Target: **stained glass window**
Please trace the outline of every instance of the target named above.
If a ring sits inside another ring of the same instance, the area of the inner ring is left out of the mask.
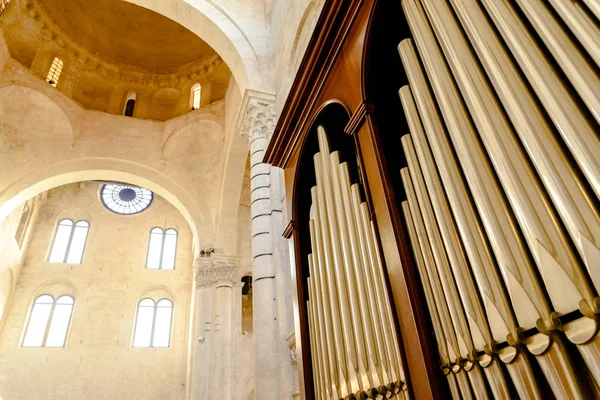
[[[51,295],[40,295],[35,301],[32,308],[23,342],[23,347],[64,347],[74,305],[74,299],[70,296],[61,296],[55,301]]]
[[[149,298],[145,298],[138,303],[138,307],[134,332],[133,347],[154,347],[165,348],[170,346],[170,339],[173,303],[168,299],[162,299],[157,302]]]
[[[50,256],[49,261],[53,263],[60,263],[81,264],[90,224],[86,221],[79,221],[75,223],[69,219],[63,219],[58,223]]]
[[[135,186],[123,184],[105,184],[101,190],[100,196],[102,201],[106,208],[115,213],[126,215],[136,214],[143,211],[149,207],[153,200],[153,193],[147,189]]]

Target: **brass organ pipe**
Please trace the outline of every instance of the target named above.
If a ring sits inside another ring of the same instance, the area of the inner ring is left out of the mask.
[[[594,295],[586,278],[577,267],[578,259],[572,252],[568,240],[562,235],[560,223],[546,196],[519,145],[511,127],[504,117],[502,112],[457,23],[453,18],[450,6],[444,2],[428,0],[422,0],[442,49],[458,83],[468,108],[508,199],[514,211],[522,232],[544,280],[554,309],[563,315],[578,309],[581,298],[588,302],[588,306],[592,306]]]
[[[309,299],[307,302],[308,315],[309,333],[309,339],[312,352],[313,366],[313,377],[315,385],[315,394],[318,400],[324,399],[322,392],[324,388],[322,372],[320,365],[320,356],[316,341],[317,329],[315,325],[314,318],[316,313],[314,297],[312,297],[314,289],[312,284],[312,280],[309,276],[307,279],[307,283],[309,291]],[[309,268],[312,271],[312,254],[309,254],[308,258]]]
[[[368,241],[367,243],[370,247],[370,253],[374,262],[373,267],[373,274],[379,285],[380,289],[376,291],[379,303],[384,307],[384,311],[383,316],[387,318],[387,322],[384,327],[387,345],[392,356],[392,361],[396,367],[395,369],[396,379],[395,383],[396,387],[395,391],[400,393],[402,398],[408,398],[406,380],[402,359],[400,353],[400,341],[396,334],[389,294],[387,290],[387,285],[383,273],[383,264],[377,241],[377,235],[374,224],[369,215],[368,207],[365,201],[360,204],[360,212],[364,228],[365,226]],[[351,188],[356,199],[360,199],[358,184],[356,184]]]
[[[434,176],[424,176],[418,162],[410,136],[405,134],[402,138],[402,143],[420,208],[424,218],[426,228],[431,242],[433,237],[434,247],[443,246],[447,258],[443,258],[436,262],[441,278],[445,296],[450,308],[454,323],[461,333],[469,350],[467,358],[472,362],[478,362],[483,368],[495,398],[504,398],[508,391],[503,375],[494,374],[494,370],[487,369],[494,361],[491,355],[485,354],[477,358],[477,353],[484,350],[486,343],[491,343],[491,335],[473,283],[471,279],[466,260],[462,251],[462,247],[452,221],[449,217],[450,212],[443,198],[441,187],[437,188],[437,193],[433,192]],[[477,392],[478,387],[474,384],[477,396],[481,397],[485,391],[485,385],[481,386],[481,391]],[[425,182],[429,183],[430,189],[426,187]]]
[[[596,63],[600,67],[600,32],[595,22],[582,10],[581,5],[576,1],[549,0],[549,2],[574,34]],[[596,15],[596,18],[600,19],[600,4],[595,0],[583,0]]]
[[[465,385],[465,380],[458,376],[464,364],[463,357],[468,351],[464,342],[462,346],[459,344],[457,332],[449,309],[451,306],[447,303],[441,281],[442,278],[438,275],[437,259],[434,255],[433,245],[428,237],[427,231],[422,213],[419,208],[416,193],[407,167],[401,170],[401,176],[410,208],[418,239],[427,269],[427,274],[439,313],[445,337],[448,343],[449,354],[454,365],[453,372],[456,373],[462,395],[466,398],[471,398],[470,391],[471,393],[470,385]],[[476,366],[470,370],[473,371],[478,368]]]
[[[430,244],[442,287],[442,291],[448,307],[457,337],[461,354],[463,357],[468,358],[474,348],[472,338],[469,332],[468,324],[460,304],[460,300],[456,288],[453,284],[453,279],[448,259],[443,244],[441,235],[435,219],[434,212],[430,200],[423,183],[423,179],[420,175],[420,171],[414,169],[413,164],[408,169],[415,193],[415,202],[410,202],[419,207]]]
[[[387,358],[384,351],[380,347],[383,342],[381,315],[377,311],[373,291],[378,287],[374,284],[373,277],[368,268],[368,258],[361,227],[360,214],[355,212],[355,208],[351,198],[350,177],[347,163],[340,163],[339,168],[339,178],[344,215],[346,219],[348,232],[353,256],[353,262],[354,274],[359,286],[363,285],[367,290],[358,290],[357,294],[359,298],[360,309],[362,316],[367,347],[367,355],[370,359],[371,368],[375,367],[373,373],[377,373],[377,390],[384,396],[388,389],[384,386],[390,383],[386,364]]]
[[[375,273],[380,283],[381,290],[378,291],[379,295],[382,297],[388,311],[386,314],[388,318],[389,322],[386,326],[388,327],[390,334],[389,338],[392,342],[395,361],[398,369],[399,379],[396,383],[399,398],[409,400],[408,391],[408,387],[406,383],[406,379],[403,366],[402,358],[400,354],[400,342],[395,332],[394,323],[391,312],[392,309],[383,272],[383,264],[377,243],[377,235],[374,223],[369,217],[368,208],[367,203],[361,203],[361,214],[364,220],[369,224],[371,233],[370,240],[374,250],[375,258],[377,262],[377,267]]]
[[[421,6],[414,0],[404,0],[403,4],[407,18],[439,107],[443,117],[443,123],[436,113],[432,113],[430,118],[423,121],[436,123],[434,132],[443,132],[445,123],[452,143],[448,142],[445,135],[433,136],[432,130],[425,130],[430,143],[438,143],[446,149],[454,148],[490,242],[492,248],[505,278],[513,304],[520,303],[521,307],[514,310],[520,325],[525,329],[534,328],[539,317],[550,315],[551,310],[544,299],[544,292],[537,281],[537,275],[529,261],[528,253],[518,234],[514,218],[505,201],[501,190],[469,117],[443,57]],[[415,95],[428,97],[429,92],[420,89]],[[517,286],[513,288],[512,276]],[[432,98],[429,103],[435,103]],[[525,277],[521,278],[525,271]]]
[[[401,383],[404,379],[399,353],[399,342],[396,338],[391,313],[391,305],[387,298],[387,291],[379,276],[378,270],[379,266],[377,258],[378,249],[371,235],[370,228],[370,220],[367,214],[363,215],[363,208],[366,208],[366,203],[361,202],[360,198],[359,185],[354,183],[351,188],[351,192],[355,213],[360,219],[360,226],[364,240],[366,252],[368,256],[368,266],[370,269],[368,275],[372,276],[374,288],[372,292],[375,296],[375,304],[377,307],[377,314],[381,319],[382,333],[384,340],[381,344],[385,355],[384,360],[388,362],[390,379],[395,386],[388,386],[388,391],[397,392],[401,389]]]
[[[321,222],[323,227],[322,232],[325,245],[326,257],[329,261],[327,268],[330,272],[336,289],[336,296],[332,299],[336,299],[339,306],[341,336],[346,353],[346,371],[349,381],[347,394],[360,392],[364,386],[361,373],[358,369],[358,359],[353,336],[354,336],[350,306],[348,302],[348,293],[344,274],[342,270],[343,264],[337,224],[335,207],[330,176],[329,175],[329,147],[324,129],[320,125],[317,129],[320,152],[315,155],[315,170],[317,178],[317,190],[321,195],[318,201],[324,206],[320,209],[325,212],[324,218]]]
[[[450,284],[447,286],[455,300],[461,299],[465,312],[474,347],[480,351],[491,341],[491,336],[473,283],[469,274],[467,262],[462,251],[462,245],[459,241],[457,232],[451,217],[450,211],[444,197],[443,189],[437,180],[437,174],[428,168],[423,168],[423,163],[419,161],[410,135],[404,135],[401,140],[408,167],[419,202],[429,202],[432,209],[426,211],[429,215],[425,217],[425,221],[433,216],[431,223],[437,220],[437,226],[448,260],[449,269],[442,274],[448,279],[454,276],[458,287]]]
[[[537,327],[552,326],[551,310],[545,299],[544,291],[537,280],[537,275],[529,261],[528,255],[518,234],[514,217],[507,207],[488,160],[479,142],[470,118],[465,109],[453,79],[420,3],[413,0],[404,0],[402,4],[438,104],[473,197],[500,268],[512,302],[520,306],[515,308],[515,313],[520,326],[526,329]],[[560,345],[560,337],[547,335],[539,333],[527,338],[525,342],[527,347],[537,358],[540,363],[553,364],[556,371],[566,378],[561,380],[547,379],[556,394],[570,390],[570,384],[574,377],[569,359],[556,348]],[[581,397],[579,392],[575,391],[573,397]],[[556,357],[556,351],[562,358]],[[540,319],[541,325],[537,324]]]
[[[600,81],[594,70],[544,4],[536,0],[517,0],[519,6],[554,57],[596,120],[600,123]],[[577,109],[573,110],[572,99],[566,94],[566,89],[545,59],[539,48],[535,44],[530,36],[514,21],[515,13],[511,6],[505,0],[501,2],[483,2],[503,37],[507,38],[507,43],[540,98],[544,104],[544,92],[552,93],[556,91],[561,96],[561,100],[568,102],[569,110],[557,116],[564,119],[563,114],[572,116],[578,113]],[[582,121],[586,133],[594,135],[586,121]],[[508,38],[519,36],[523,42],[513,42]],[[534,64],[543,68],[534,70],[535,74],[531,74],[531,68]],[[506,31],[507,23],[514,28],[510,31]],[[557,118],[552,111],[550,114],[553,119]],[[569,124],[572,122],[566,121],[558,125]],[[551,81],[543,78],[550,75]],[[560,106],[561,102],[556,105]]]
[[[336,371],[334,362],[330,360],[330,352],[335,351],[333,343],[327,341],[331,336],[330,331],[330,319],[327,323],[326,320],[331,315],[325,311],[329,304],[329,300],[321,298],[325,283],[321,272],[323,267],[318,266],[322,259],[319,254],[321,250],[321,246],[317,244],[320,239],[316,226],[315,218],[318,218],[315,211],[317,207],[311,207],[311,218],[309,221],[309,227],[311,246],[313,254],[309,260],[309,273],[315,283],[313,286],[314,293],[310,293],[311,298],[318,314],[314,317],[314,324],[317,328],[318,337],[315,338],[318,347],[320,359],[320,372],[322,376],[322,383],[325,387],[321,391],[324,398],[330,399],[334,396],[339,398],[336,392],[337,385],[332,385]],[[311,196],[315,191],[313,187]]]
[[[334,340],[335,340],[331,308],[327,279],[324,270],[326,268],[321,234],[319,230],[318,215],[317,192],[315,186],[311,190],[311,195],[314,213],[314,218],[309,221],[309,228],[311,231],[311,248],[317,257],[313,256],[314,275],[316,280],[320,282],[316,291],[316,300],[321,306],[321,313],[319,316],[319,324],[322,328],[320,336],[323,361],[323,369],[327,386],[327,392],[330,399],[332,396],[339,400],[340,377],[336,362],[337,358]]]
[[[355,237],[350,234],[354,232],[354,227],[347,218],[352,216],[345,207],[341,188],[344,184],[339,178],[339,152],[330,153],[329,160],[329,169],[337,222],[338,226],[338,237],[341,249],[341,258],[350,306],[351,319],[358,358],[355,368],[359,372],[362,382],[362,388],[372,399],[377,396],[377,389],[370,393],[371,388],[379,388],[382,384],[375,365],[369,362],[373,359],[368,356],[368,352],[375,351],[373,346],[372,333],[366,326],[369,322],[367,307],[363,290],[359,289],[355,279],[358,278],[359,264],[358,244]]]
[[[508,56],[504,51],[484,17],[474,0],[452,0],[455,9],[486,71],[534,164],[567,229],[592,277],[599,269],[596,258],[600,259],[600,251],[595,244],[600,243],[600,217],[568,162],[532,98]],[[568,289],[570,289],[582,312],[591,318],[599,311],[594,305],[595,292],[587,286],[588,282],[583,270],[573,264],[572,269],[563,268],[573,281],[574,288],[568,288],[569,282],[561,277],[547,279],[544,273],[544,280],[553,303]],[[597,323],[594,319],[584,318],[564,325],[566,335],[571,340],[579,344],[591,340],[597,331]],[[577,288],[582,296],[588,299],[588,304],[581,303],[575,296]],[[600,383],[600,370],[596,369],[595,374]],[[596,277],[600,284],[600,273]],[[554,271],[543,271],[550,274]],[[515,27],[511,23],[511,31]]]
[[[564,86],[538,49],[513,10],[503,2],[483,0],[488,12],[510,47],[515,58],[557,127],[570,147],[576,159],[586,159],[585,163],[579,163],[593,188],[600,188],[600,141],[593,129],[582,114]],[[562,203],[555,200],[573,240],[586,265],[597,290],[600,289],[600,268],[597,261],[600,256],[600,226],[598,214],[591,203],[595,201],[586,197],[583,189],[577,184],[562,190],[561,197],[565,198]],[[554,22],[551,15],[538,15],[542,10],[547,11],[545,6],[534,1],[521,0],[522,8],[526,13],[536,20],[538,25]],[[600,80],[590,69],[582,58],[577,68],[581,71],[590,71],[586,75],[584,84],[598,96],[600,95]],[[571,173],[562,178],[562,182],[578,183],[578,179]],[[544,127],[542,116],[536,121],[531,121],[534,126]],[[548,164],[558,157],[550,154],[543,159]],[[577,60],[578,51],[574,49],[575,54],[569,53],[569,60]],[[564,170],[558,167],[559,173],[564,173],[571,171],[566,164]],[[549,39],[550,44],[557,42]],[[565,217],[567,211],[571,217]],[[563,157],[563,164],[568,163]],[[583,214],[578,217],[577,212]],[[597,189],[595,194],[600,195]]]
[[[323,283],[328,292],[323,293],[323,298],[329,302],[330,318],[330,326],[333,338],[328,338],[328,344],[334,346],[336,355],[330,354],[330,361],[336,364],[336,382],[337,392],[340,397],[347,395],[351,392],[352,388],[348,388],[349,383],[349,373],[346,360],[346,350],[344,344],[344,340],[341,323],[340,313],[337,301],[338,297],[333,268],[333,261],[331,258],[331,249],[328,235],[329,231],[327,227],[327,217],[324,205],[322,185],[319,189],[321,169],[321,159],[318,153],[314,158],[317,187],[314,188],[313,204],[318,224],[316,231],[320,234],[316,245],[320,246],[319,255],[323,259],[319,262],[325,279]]]
[[[499,271],[495,267],[495,260],[486,243],[485,234],[466,188],[455,160],[443,126],[436,111],[436,107],[419,64],[418,57],[410,40],[405,40],[399,46],[400,55],[410,84],[415,88],[416,104],[410,88],[406,86],[399,91],[412,137],[419,154],[419,159],[431,169],[437,166],[460,233],[485,306],[492,335],[499,344],[507,339],[511,346],[516,346],[519,341],[518,327],[509,300],[505,294]],[[540,398],[541,396],[535,384],[535,378],[527,357],[519,354],[520,350],[513,347],[506,347],[498,352],[500,357],[505,363],[521,398]],[[427,145],[426,130],[430,139],[431,153]]]
[[[427,277],[427,272],[424,259],[418,244],[418,239],[408,201],[403,201],[402,206],[405,219],[407,230],[410,240],[416,265],[419,273],[432,323],[435,338],[441,362],[441,368],[445,376],[446,375],[453,399],[460,400],[461,396],[456,385],[456,379],[451,370],[450,361],[443,331],[432,290]]]

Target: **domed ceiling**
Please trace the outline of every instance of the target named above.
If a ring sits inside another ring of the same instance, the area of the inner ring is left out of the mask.
[[[165,73],[183,65],[196,61],[203,57],[214,53],[213,49],[205,42],[193,33],[175,22],[157,13],[121,0],[38,0],[44,7],[49,15],[65,34],[105,60],[157,73]]]

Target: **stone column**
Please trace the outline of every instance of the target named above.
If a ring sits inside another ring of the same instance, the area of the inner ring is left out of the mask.
[[[195,274],[196,295],[195,298],[195,319],[194,336],[192,339],[194,342],[194,349],[192,361],[192,386],[191,390],[192,394],[191,399],[198,400],[209,398],[209,362],[206,361],[210,359],[212,340],[212,316],[213,278],[212,274],[211,261],[209,257],[197,258],[194,270]]]
[[[196,329],[197,341],[193,367],[194,371],[192,399],[201,400],[212,398],[217,398],[225,400],[233,400],[232,393],[232,386],[236,383],[232,381],[233,371],[236,367],[233,361],[233,330],[234,300],[233,291],[237,286],[237,279],[240,263],[239,257],[212,254],[210,257],[202,257],[198,259],[196,270],[197,299],[196,308]]]
[[[292,372],[289,360],[289,352],[281,350],[287,348],[285,336],[280,330],[278,318],[287,314],[285,299],[286,293],[281,293],[281,285],[287,277],[281,273],[282,265],[278,252],[278,244],[283,240],[280,219],[273,216],[281,211],[279,199],[272,199],[273,186],[279,188],[280,170],[262,162],[267,145],[275,127],[276,117],[274,110],[274,96],[268,93],[246,90],[238,119],[239,133],[248,138],[250,147],[252,263],[253,293],[253,332],[255,351],[255,398],[263,400],[278,400],[290,398]],[[288,360],[282,364],[282,359]]]
[[[217,352],[218,356],[215,370],[218,376],[217,383],[218,387],[214,394],[218,394],[218,399],[229,400],[233,400],[232,395],[232,369],[234,365],[232,361],[233,354],[232,350],[233,346],[233,339],[232,322],[234,302],[233,299],[233,290],[235,285],[240,263],[240,259],[236,257],[213,256],[211,257],[213,260],[213,274],[215,285],[215,309],[213,333],[218,337],[219,344]]]

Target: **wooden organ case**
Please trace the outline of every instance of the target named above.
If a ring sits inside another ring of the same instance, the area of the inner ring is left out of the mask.
[[[600,340],[599,336],[600,292],[600,4],[599,0],[388,0],[332,1],[327,0],[264,159],[284,169],[290,222],[284,234],[290,241],[296,291],[294,297],[302,399],[432,398],[475,399],[600,399]]]

